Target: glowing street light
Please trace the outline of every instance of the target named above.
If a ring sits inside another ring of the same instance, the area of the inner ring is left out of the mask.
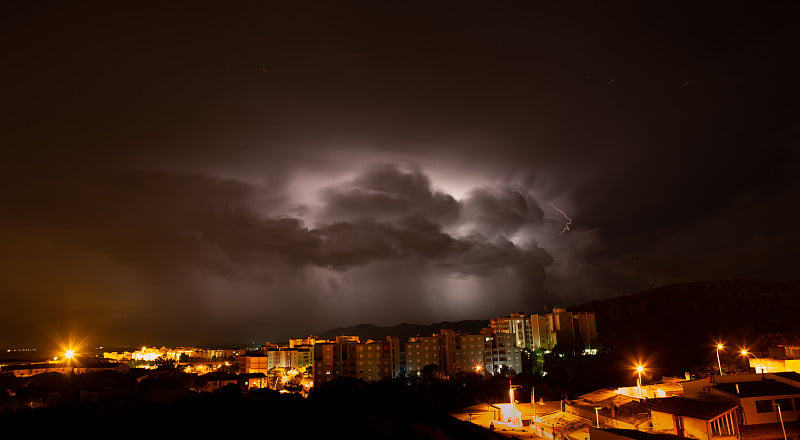
[[[716,348],[716,356],[717,358],[720,375],[724,375],[721,365],[720,357],[719,352],[724,349],[724,345],[721,343],[717,343]]]
[[[749,351],[745,348],[744,348],[740,350],[740,355],[744,357],[747,361],[748,359],[748,365],[750,356],[758,361],[759,359],[755,354]],[[756,373],[762,372],[763,373],[765,372],[765,368],[763,364],[763,363],[758,362],[755,367]]]
[[[637,388],[639,396],[640,397],[642,397],[642,387],[641,389],[642,381],[642,373],[644,372],[645,368],[643,365],[639,364],[635,367],[638,376],[637,381]]]
[[[515,405],[514,393],[514,389],[510,379],[509,381],[509,394],[512,413],[513,424],[517,426],[517,413]]]

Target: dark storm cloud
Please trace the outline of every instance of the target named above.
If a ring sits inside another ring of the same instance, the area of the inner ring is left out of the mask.
[[[552,258],[544,249],[534,246],[528,249],[522,249],[510,241],[499,237],[493,241],[488,241],[483,237],[478,235],[468,237],[463,240],[470,245],[466,251],[452,256],[444,265],[459,273],[467,275],[491,276],[493,271],[500,270],[509,270],[527,280],[534,279],[540,284],[544,279],[543,273],[546,266],[552,262]],[[533,291],[537,284],[524,286]]]
[[[282,199],[268,189],[243,182],[194,174],[172,174],[151,171],[111,175],[56,175],[29,180],[24,202],[17,200],[14,215],[3,219],[8,248],[18,248],[33,240],[50,242],[51,255],[28,263],[28,268],[51,274],[47,266],[72,255],[85,261],[69,277],[51,276],[39,286],[20,282],[9,272],[1,278],[11,296],[36,298],[71,291],[84,284],[81,303],[125,302],[129,313],[156,307],[187,331],[195,326],[189,316],[213,313],[207,306],[221,301],[237,303],[253,283],[263,285],[255,295],[267,300],[292,287],[283,286],[275,293],[275,278],[306,277],[308,268],[325,268],[341,274],[363,266],[362,276],[368,277],[374,263],[412,261],[412,266],[397,265],[412,279],[417,271],[433,271],[444,276],[488,278],[507,275],[517,280],[516,293],[540,289],[544,267],[552,261],[546,251],[535,246],[522,248],[503,238],[489,239],[476,233],[461,237],[446,232],[443,218],[450,224],[457,219],[458,205],[452,197],[432,190],[429,178],[419,170],[404,173],[394,166],[380,165],[369,167],[353,181],[355,185],[323,191],[323,202],[353,207],[343,200],[357,199],[365,187],[379,194],[377,201],[402,200],[403,210],[386,210],[391,203],[368,203],[348,212],[349,221],[319,222],[310,229],[301,217],[262,215],[256,208],[264,208],[263,201]],[[317,302],[327,288],[302,286],[292,294],[297,304]],[[126,278],[127,287],[116,286],[115,281],[86,271],[90,266],[119,265],[119,282]],[[424,303],[424,290],[405,292],[405,301]],[[156,328],[163,328],[150,317],[139,319]],[[6,255],[7,267],[15,267],[14,255]],[[230,305],[232,317],[246,312]],[[443,217],[441,206],[452,212]]]
[[[3,159],[0,163],[0,285],[5,303],[0,311],[0,335],[54,321],[67,309],[76,320],[103,322],[102,329],[133,340],[144,334],[182,334],[229,340],[275,332],[284,335],[364,321],[388,324],[419,319],[487,318],[486,313],[501,313],[636,291],[653,283],[741,276],[794,280],[797,257],[796,212],[799,73],[791,55],[800,40],[797,2],[697,4],[601,2],[588,5],[524,2],[503,5],[371,2],[363,4],[257,4],[233,8],[172,5],[52,5],[28,2],[8,6],[0,16],[3,54]],[[547,203],[554,202],[575,220],[572,231],[559,236],[565,219]]]
[[[310,231],[313,236],[319,240],[318,245],[309,259],[311,263],[343,270],[352,265],[363,265],[375,260],[414,257],[429,259],[438,259],[454,253],[459,253],[469,250],[469,245],[461,242],[442,232],[439,226],[421,218],[409,218],[401,221],[399,227],[387,222],[361,221],[350,223],[339,222]]]
[[[416,255],[439,259],[439,266],[449,268],[456,273],[490,277],[492,271],[504,268],[521,273],[540,273],[552,260],[545,250],[533,244],[532,249],[522,249],[504,237],[524,227],[540,226],[544,214],[532,196],[522,189],[484,187],[473,190],[465,201],[456,201],[452,196],[433,190],[429,177],[418,170],[404,171],[395,164],[382,164],[372,166],[350,182],[324,189],[322,218],[384,219],[395,223],[358,222],[334,224],[311,232],[322,236],[334,256],[344,263],[373,255],[377,257]],[[442,227],[462,225],[470,231],[469,235],[454,238],[442,232]],[[346,248],[346,252],[335,252],[342,247]],[[358,244],[363,244],[363,249],[359,249]]]
[[[325,208],[322,217],[331,220],[369,217],[379,219],[388,219],[411,216],[419,216],[441,223],[449,223],[458,216],[459,204],[452,196],[432,189],[430,179],[419,170],[407,172],[400,170],[396,164],[387,163],[373,166],[364,173],[350,182],[323,190]]]
[[[473,190],[464,203],[462,218],[467,221],[474,222],[479,230],[488,234],[512,234],[524,226],[536,225],[542,221],[544,213],[534,198],[524,190],[511,188],[491,188],[483,187]]]

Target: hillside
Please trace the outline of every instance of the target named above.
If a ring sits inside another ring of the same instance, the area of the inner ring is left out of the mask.
[[[742,347],[765,351],[767,346],[757,347],[758,339],[765,335],[776,333],[800,334],[800,285],[757,280],[722,280],[717,281],[675,284],[657,288],[631,295],[595,301],[573,308],[577,311],[595,311],[598,333],[605,346],[634,357],[651,358],[667,367],[678,364],[711,362],[715,357],[713,346],[717,340],[727,344],[728,361],[735,362],[735,351]]]

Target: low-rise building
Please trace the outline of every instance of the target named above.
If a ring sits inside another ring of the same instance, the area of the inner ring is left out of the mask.
[[[654,432],[672,434],[682,437],[700,440],[735,440],[740,438],[737,411],[738,405],[734,403],[702,401],[680,397],[648,399],[646,405],[650,412]]]
[[[239,374],[268,373],[270,369],[274,368],[270,363],[270,358],[266,355],[258,353],[254,353],[239,357]]]
[[[256,373],[240,374],[238,377],[238,383],[240,387],[244,390],[249,390],[267,388],[269,387],[269,380],[268,376],[264,373],[258,372],[260,373]]]
[[[213,392],[228,385],[238,385],[238,379],[237,375],[217,372],[214,372],[198,376],[198,381],[197,390],[204,392]]]
[[[779,422],[778,405],[784,422],[800,420],[800,375],[795,376],[794,373],[763,373],[761,374],[742,374],[717,376],[682,382],[685,397],[701,400],[731,402],[742,408],[741,424],[746,425],[752,425]]]

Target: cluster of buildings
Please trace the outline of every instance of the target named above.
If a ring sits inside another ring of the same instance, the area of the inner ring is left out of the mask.
[[[254,377],[259,374],[272,374],[277,369],[294,372],[304,372],[313,365],[313,348],[315,344],[329,342],[312,336],[308,338],[296,338],[290,339],[288,345],[268,343],[263,345],[256,351],[249,351],[238,356],[239,375],[250,375]]]
[[[338,336],[333,341],[314,337],[289,339],[288,344],[266,343],[256,350],[213,349],[192,347],[146,347],[133,351],[107,351],[102,353],[100,369],[118,365],[148,369],[169,362],[188,373],[201,374],[219,372],[222,367],[238,362],[238,374],[253,377],[255,383],[263,383],[257,377],[274,375],[276,370],[283,372],[302,372],[319,384],[342,378],[374,381],[421,373],[426,366],[435,365],[438,373],[447,376],[462,372],[474,372],[482,374],[522,372],[523,351],[530,350],[547,352],[557,345],[591,354],[596,353],[597,337],[594,312],[570,312],[556,307],[550,313],[527,315],[518,313],[492,319],[490,325],[478,334],[467,334],[446,329],[429,336],[416,336],[403,340],[396,336],[389,336],[382,340],[362,340],[356,336]],[[82,372],[88,368],[64,360],[54,359],[45,363],[8,366],[2,367],[5,372],[20,376],[31,376],[45,372]]]
[[[472,372],[493,374],[522,371],[523,350],[536,350],[547,352],[557,345],[574,348],[586,354],[595,354],[597,347],[597,333],[594,312],[571,312],[557,308],[550,313],[529,315],[519,313],[492,319],[489,327],[476,334],[467,334],[445,329],[434,335],[412,337],[402,342],[398,337],[390,336],[383,340],[361,342],[357,337],[347,336],[337,337],[335,341],[319,342],[313,345],[314,382],[318,384],[347,377],[367,381],[372,381],[421,373],[427,365],[436,365],[440,373],[448,376],[461,372]]]
[[[692,380],[666,378],[655,384],[603,389],[582,395],[575,399],[552,402],[537,401],[533,397],[530,403],[519,403],[514,398],[514,390],[510,390],[509,403],[482,404],[454,413],[455,417],[475,423],[491,429],[516,435],[526,433],[552,440],[674,440],[689,438],[699,440],[738,440],[743,437],[758,438],[788,438],[785,424],[800,420],[800,374],[796,372],[737,374],[714,376]]]
[[[759,357],[752,353],[744,352],[742,354],[748,357],[750,367],[754,369],[756,373],[764,373],[789,371],[800,372],[800,346],[792,345],[779,345],[774,347],[770,347],[767,357]]]
[[[159,359],[163,359],[175,362],[215,362],[229,360],[247,351],[245,350],[221,349],[210,349],[190,347],[179,347],[171,348],[163,347],[159,348],[155,347],[143,347],[138,351],[103,352],[103,358],[113,361],[124,363],[152,363]]]
[[[492,334],[513,334],[515,346],[536,350],[546,351],[551,350],[557,345],[570,348],[579,347],[587,352],[596,353],[597,347],[597,332],[594,312],[570,312],[562,308],[554,308],[551,313],[527,315],[519,313],[504,317],[495,318],[490,321],[491,330]]]

